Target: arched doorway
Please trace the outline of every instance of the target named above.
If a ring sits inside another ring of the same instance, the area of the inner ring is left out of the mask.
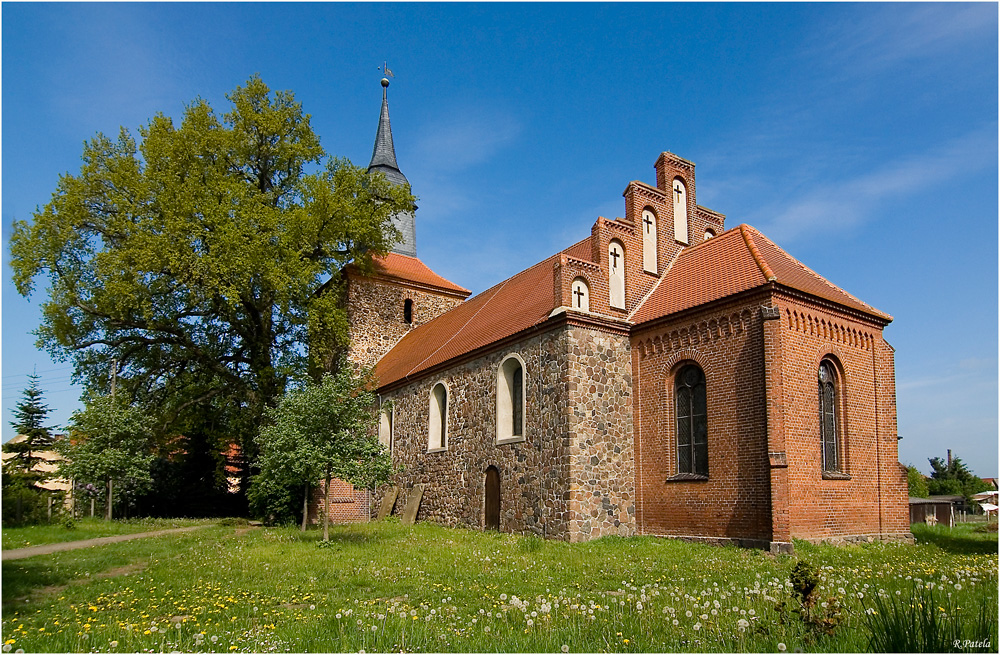
[[[485,529],[490,530],[499,530],[500,526],[500,478],[498,469],[494,466],[489,466],[486,471],[485,484]]]

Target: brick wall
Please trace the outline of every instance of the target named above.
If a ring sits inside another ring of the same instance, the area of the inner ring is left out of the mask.
[[[758,309],[763,298],[760,294],[743,300],[688,314],[649,328],[636,331],[632,339],[636,421],[635,456],[639,532],[644,534],[771,541],[770,490],[766,435],[762,323]],[[705,373],[708,416],[708,479],[695,481],[678,480],[674,396],[674,377],[686,363],[696,363]]]
[[[794,538],[823,539],[862,535],[908,536],[906,477],[898,463],[895,406],[895,392],[892,351],[883,340],[879,324],[795,297],[781,296],[776,303],[781,312],[782,378],[785,440],[788,464],[790,534]],[[818,367],[824,359],[834,362],[837,374],[838,443],[843,479],[830,479],[823,471],[818,412]]]
[[[329,515],[331,523],[366,522],[371,514],[371,493],[364,489],[356,489],[348,482],[336,479],[331,482]],[[313,491],[309,508],[309,524],[322,524],[323,517],[325,485],[321,482]]]

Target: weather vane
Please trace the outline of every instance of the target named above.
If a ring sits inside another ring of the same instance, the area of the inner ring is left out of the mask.
[[[390,69],[388,69],[387,64],[384,62],[382,67],[379,67],[379,70],[384,73],[382,74],[386,77],[394,77],[394,75]]]

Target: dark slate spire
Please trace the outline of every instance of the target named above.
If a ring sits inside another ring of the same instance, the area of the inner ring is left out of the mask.
[[[387,100],[388,79],[383,78],[381,82],[383,89],[383,97],[380,116],[372,158],[367,171],[380,171],[391,183],[399,185],[408,184],[408,181],[399,169],[396,161],[391,130]],[[392,217],[393,223],[403,236],[401,240],[391,251],[416,258],[415,232],[415,218],[413,212],[403,212]]]

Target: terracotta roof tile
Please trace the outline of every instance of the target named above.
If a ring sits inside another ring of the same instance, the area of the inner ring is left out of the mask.
[[[396,253],[390,252],[384,257],[373,257],[374,273],[382,276],[409,281],[445,290],[468,295],[470,291],[442,277],[431,270],[419,259]]]
[[[589,237],[582,241],[475,296],[435,319],[411,331],[388,353],[377,363],[375,371],[381,387],[426,370],[436,365],[507,337],[545,321],[555,307],[553,275],[554,264],[563,253],[579,258],[590,260]]]
[[[765,284],[772,279],[780,284],[886,320],[891,320],[890,316],[877,310],[837,287],[789,255],[749,225],[740,225],[700,244],[684,250],[654,292],[633,315],[632,320],[638,324],[742,292]]]

